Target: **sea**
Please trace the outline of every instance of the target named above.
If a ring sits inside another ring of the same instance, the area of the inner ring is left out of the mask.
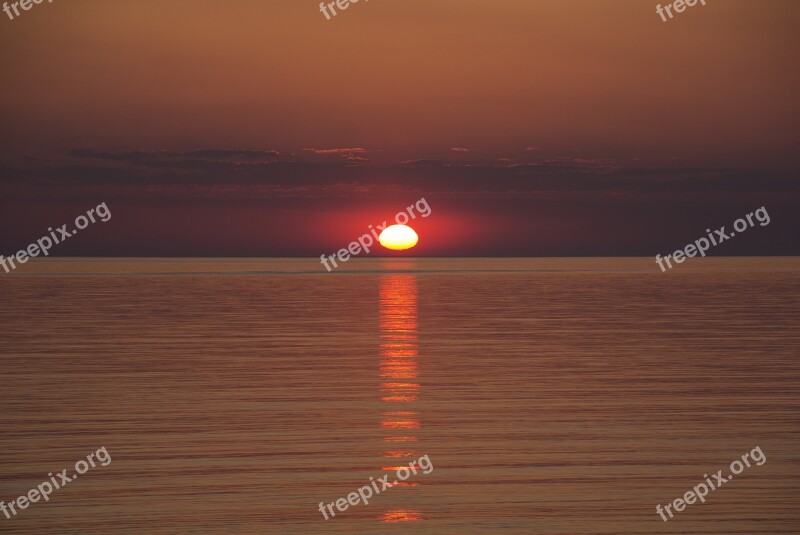
[[[36,258],[0,279],[0,501],[16,503],[15,514],[0,514],[1,534],[601,534],[800,534],[800,258],[709,258],[693,258],[663,273],[651,258],[356,258],[329,274],[317,259]],[[705,497],[662,519],[658,511],[719,472],[733,476]],[[766,462],[745,467],[734,477],[730,466],[755,448],[762,450]],[[64,471],[72,479],[46,496],[30,492]],[[80,462],[104,447],[111,460],[107,464]]]

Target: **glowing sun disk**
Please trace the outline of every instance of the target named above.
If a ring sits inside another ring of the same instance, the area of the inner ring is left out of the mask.
[[[382,231],[379,237],[379,241],[382,246],[388,249],[395,250],[405,250],[414,247],[418,242],[418,235],[413,229],[405,225],[397,224],[388,227]]]

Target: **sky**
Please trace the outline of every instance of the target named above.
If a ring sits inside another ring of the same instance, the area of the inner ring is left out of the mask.
[[[327,21],[314,0],[114,0],[53,0],[33,7],[12,21],[0,12],[0,252],[8,255],[104,201],[113,215],[107,224],[92,226],[59,248],[57,254],[109,256],[316,256],[330,254],[423,197],[432,209],[429,217],[412,222],[421,237],[414,254],[433,256],[642,256],[668,253],[764,205],[772,222],[720,246],[718,255],[800,255],[800,136],[799,3],[795,0],[708,0],[664,22],[656,13],[657,0],[363,0]]]

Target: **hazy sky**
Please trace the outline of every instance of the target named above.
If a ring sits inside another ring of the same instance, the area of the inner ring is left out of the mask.
[[[11,254],[45,232],[105,200],[112,210],[112,222],[64,245],[63,254],[316,255],[334,250],[424,195],[434,213],[420,224],[420,254],[484,255],[651,254],[667,252],[762,205],[770,210],[772,225],[726,246],[724,254],[799,253],[800,77],[798,58],[800,3],[795,0],[708,0],[663,23],[649,0],[362,0],[328,22],[314,0],[114,0],[58,0],[33,7],[12,21],[0,12],[0,141],[0,252]]]

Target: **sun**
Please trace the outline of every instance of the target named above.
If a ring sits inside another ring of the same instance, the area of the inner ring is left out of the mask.
[[[388,249],[395,250],[405,250],[414,247],[418,242],[418,235],[411,227],[401,224],[397,224],[388,227],[383,230],[379,237],[379,241],[382,246]]]

